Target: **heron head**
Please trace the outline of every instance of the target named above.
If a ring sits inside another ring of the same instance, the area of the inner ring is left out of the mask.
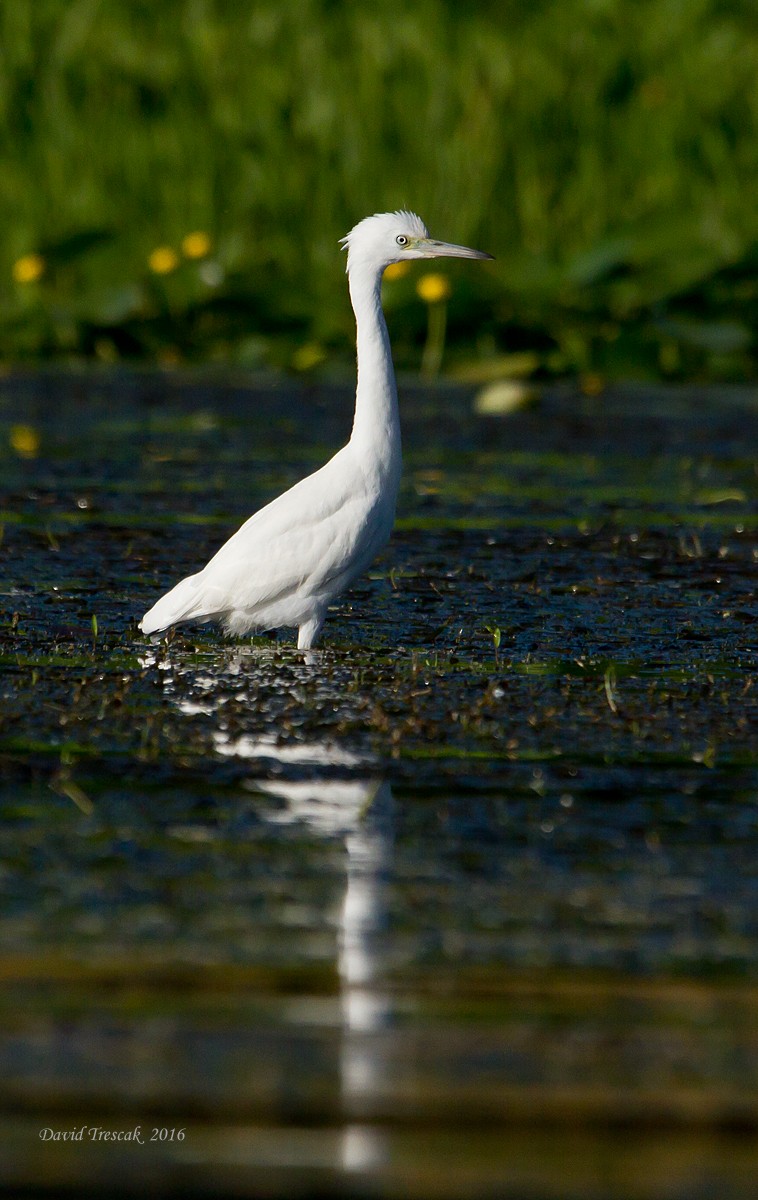
[[[476,259],[492,259],[493,255],[463,246],[439,241],[431,238],[423,221],[415,214],[405,211],[377,214],[361,220],[341,241],[341,245],[348,250],[347,273],[358,267],[380,272],[391,263],[403,260],[442,257],[454,257]]]

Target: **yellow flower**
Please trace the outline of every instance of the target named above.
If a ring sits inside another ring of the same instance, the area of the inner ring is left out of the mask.
[[[11,427],[9,438],[10,444],[15,453],[21,457],[30,458],[36,457],[39,451],[40,439],[38,431],[32,426],[24,424],[16,424]]]
[[[421,276],[416,286],[417,295],[428,304],[440,303],[448,299],[452,293],[448,278],[444,275],[437,273],[429,273]]]
[[[100,337],[95,340],[94,347],[95,356],[102,362],[111,363],[117,361],[118,357],[118,351],[116,346],[110,338],[106,337]]]
[[[211,249],[211,240],[209,235],[202,231],[195,231],[186,235],[183,239],[181,245],[182,252],[186,258],[193,259],[197,259],[202,258],[208,255]]]
[[[407,260],[403,260],[389,264],[385,269],[383,278],[387,281],[393,281],[404,277],[408,272],[410,268],[410,264]]]
[[[150,270],[157,274],[166,274],[170,273],[176,269],[179,263],[179,259],[175,250],[168,246],[159,246],[151,252],[148,259],[148,263]]]
[[[326,353],[322,347],[316,343],[306,343],[295,350],[292,356],[292,365],[295,370],[302,371],[308,371],[321,364],[327,357]]]
[[[37,253],[29,253],[16,260],[12,268],[13,279],[18,283],[29,283],[38,281],[44,273],[46,264],[43,256]]]
[[[602,393],[605,387],[605,381],[602,375],[597,372],[590,371],[583,374],[580,378],[580,386],[583,393],[589,397],[593,397]]]

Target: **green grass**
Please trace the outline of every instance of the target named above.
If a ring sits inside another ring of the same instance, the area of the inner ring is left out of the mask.
[[[94,0],[38,0],[0,8],[0,107],[4,148],[0,182],[0,350],[6,360],[70,357],[220,360],[277,367],[350,359],[353,331],[336,240],[365,213],[401,206],[417,208],[438,235],[482,246],[498,256],[493,268],[453,267],[446,363],[532,349],[541,372],[592,371],[609,374],[746,379],[758,362],[758,208],[754,201],[758,179],[758,20],[752,0],[511,0],[467,8],[437,0],[367,6],[313,1],[168,0],[123,4]],[[426,312],[414,292],[416,273],[386,288],[399,364],[418,367],[426,328]],[[211,253],[197,261],[181,257],[181,240],[197,229],[210,235]],[[149,254],[163,245],[180,255],[177,269],[161,276],[148,269]],[[42,255],[44,272],[37,280],[13,281],[13,266],[30,254]]]

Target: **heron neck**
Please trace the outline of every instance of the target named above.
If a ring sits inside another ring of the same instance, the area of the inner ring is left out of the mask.
[[[355,270],[349,275],[349,290],[357,326],[357,382],[355,412],[351,444],[377,464],[399,474],[401,446],[396,384],[389,338],[381,303],[381,272]]]

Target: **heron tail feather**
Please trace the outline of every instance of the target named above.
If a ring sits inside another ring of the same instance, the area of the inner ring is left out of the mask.
[[[208,619],[215,614],[205,611],[203,600],[203,593],[199,585],[199,575],[191,575],[182,580],[158,600],[155,604],[142,618],[138,626],[143,633],[149,635],[163,630],[182,621]]]

